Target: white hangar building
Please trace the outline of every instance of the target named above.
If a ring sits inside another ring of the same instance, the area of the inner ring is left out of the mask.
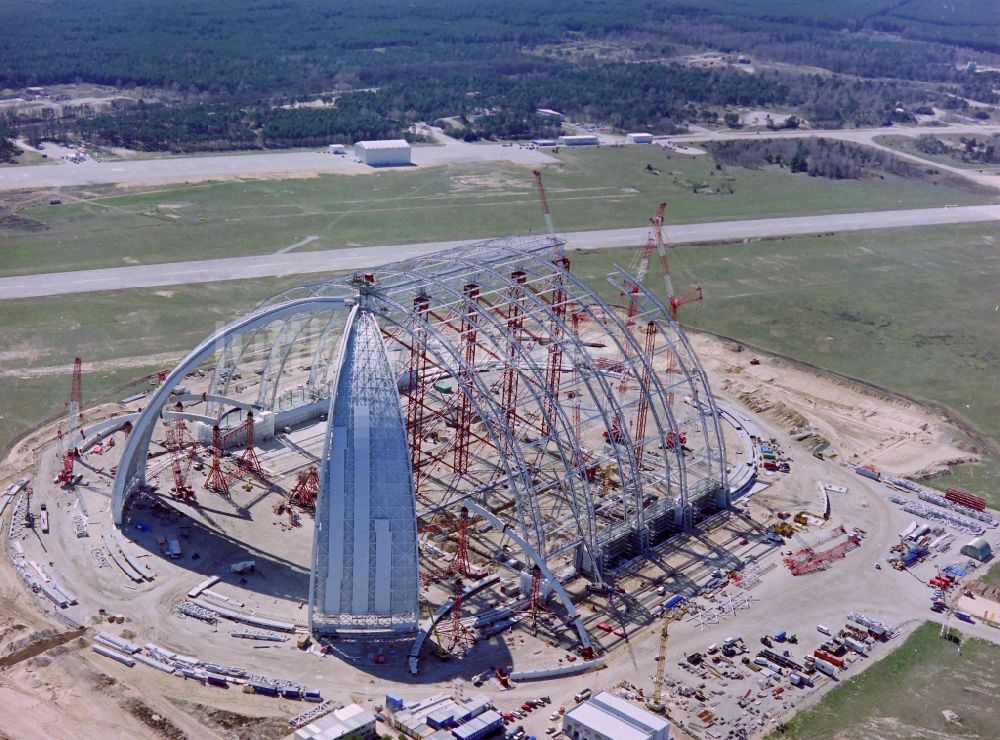
[[[411,147],[409,143],[402,139],[390,140],[360,141],[354,144],[354,156],[361,162],[370,166],[403,166],[412,164],[411,159]]]

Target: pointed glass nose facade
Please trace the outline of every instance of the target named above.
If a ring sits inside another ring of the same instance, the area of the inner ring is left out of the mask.
[[[321,468],[321,490],[317,506],[310,599],[310,619],[312,632],[411,632],[416,629],[418,614],[418,561],[415,501],[408,446],[399,393],[380,329],[370,311],[358,306],[351,314],[341,347]]]

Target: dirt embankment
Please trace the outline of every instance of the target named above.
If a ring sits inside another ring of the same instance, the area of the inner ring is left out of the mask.
[[[734,398],[778,424],[792,436],[812,449],[851,464],[872,464],[888,473],[920,479],[940,473],[953,463],[977,461],[978,455],[962,447],[961,440],[969,438],[964,430],[943,414],[891,393],[839,376],[823,372],[782,357],[747,348],[730,340],[699,332],[689,332],[690,339],[709,376],[713,389]]]

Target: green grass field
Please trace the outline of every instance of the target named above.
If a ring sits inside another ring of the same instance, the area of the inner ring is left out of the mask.
[[[994,586],[1000,586],[1000,560],[996,560],[990,567],[986,574],[980,579],[985,583]]]
[[[96,368],[85,365],[83,380],[83,403],[86,408],[102,400],[115,400],[128,394],[123,389],[139,379],[140,388],[148,387],[143,377],[158,370],[169,369],[215,328],[236,318],[264,299],[284,289],[319,279],[318,275],[239,282],[214,283],[156,291],[130,290],[3,302],[0,326],[0,381],[0,450],[35,424],[62,412],[69,397],[72,357],[80,355],[86,363],[97,362]]]
[[[771,733],[770,738],[785,737],[806,740],[841,738],[886,740],[890,738],[991,738],[997,736],[996,699],[1000,678],[1000,646],[977,639],[963,639],[959,653],[955,644],[941,638],[938,624],[926,622],[889,655],[832,690],[816,705],[797,714],[782,733]],[[948,723],[941,713],[948,708],[959,716],[962,724]]]
[[[684,247],[669,252],[677,291],[698,282],[704,287],[704,302],[682,308],[681,319],[688,324],[885,388],[940,407],[978,432],[996,450],[1000,445],[1000,404],[996,370],[1000,365],[1000,320],[997,308],[996,279],[1000,272],[1000,227],[989,223],[761,241],[755,243]],[[961,466],[953,476],[937,480],[937,485],[958,485],[989,496],[994,505],[1000,505],[1000,464],[992,460],[983,465]],[[598,282],[614,262],[628,265],[630,250],[573,253],[574,272]],[[646,282],[660,288],[658,272],[654,269]],[[610,288],[604,288],[609,299],[617,297]]]
[[[530,170],[521,166],[489,164],[452,166],[355,176],[329,175],[309,179],[216,183],[104,197],[56,206],[41,206],[19,212],[28,224],[0,229],[0,275],[9,275],[273,253],[311,236],[319,237],[302,250],[482,237],[544,229]],[[997,196],[954,179],[908,180],[886,174],[885,180],[832,181],[770,169],[715,168],[711,158],[672,155],[652,146],[560,152],[561,165],[546,168],[545,180],[557,226],[564,231],[643,226],[662,199],[669,202],[668,223],[875,210],[942,205],[997,202]],[[701,184],[717,192],[693,192]],[[646,170],[649,163],[660,175]]]

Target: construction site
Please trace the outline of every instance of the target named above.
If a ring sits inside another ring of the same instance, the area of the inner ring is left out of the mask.
[[[761,360],[734,347],[703,361],[677,319],[684,306],[704,299],[699,285],[674,287],[664,244],[665,203],[650,219],[647,241],[608,277],[613,302],[575,276],[535,172],[548,234],[496,238],[288,290],[209,336],[146,391],[88,413],[81,359],[76,357],[66,415],[40,447],[33,472],[0,495],[8,557],[36,605],[73,631],[88,630],[102,671],[154,693],[164,686],[206,698],[219,689],[240,688],[249,714],[274,701],[295,731],[354,701],[372,713],[380,729],[416,737],[555,736],[587,723],[626,721],[638,737],[684,737],[747,737],[764,734],[882,649],[917,612],[984,624],[998,618],[985,603],[962,605],[960,583],[997,544],[997,516],[968,493],[937,497],[910,480],[863,466],[855,450],[817,443],[822,417],[790,427],[736,385],[767,389]],[[907,442],[885,441],[884,450],[917,443],[920,422],[901,413],[891,423],[856,419],[856,436],[906,425]],[[619,699],[657,719],[602,719]],[[591,715],[570,712],[604,689],[616,697],[594,701]]]

